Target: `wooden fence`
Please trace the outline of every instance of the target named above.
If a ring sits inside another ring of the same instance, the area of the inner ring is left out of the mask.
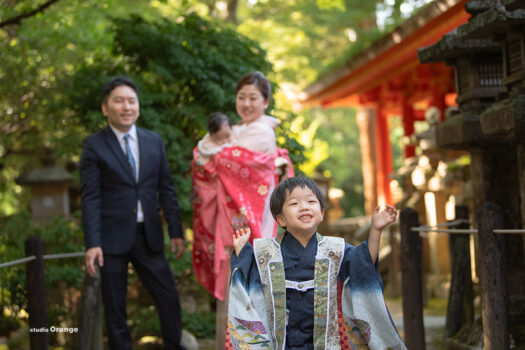
[[[24,263],[26,264],[26,283],[29,324],[30,350],[48,350],[48,336],[50,329],[47,320],[45,277],[45,267],[44,260],[53,259],[58,259],[85,256],[84,252],[67,253],[63,254],[43,255],[42,239],[38,236],[33,236],[25,240],[25,258],[0,264],[0,269]],[[85,273],[82,291],[82,298],[79,316],[78,329],[75,345],[76,350],[103,350],[102,325],[102,301],[100,289],[100,273],[97,265],[94,278]]]
[[[442,228],[442,226],[451,226],[450,223],[433,227],[420,226],[417,212],[410,208],[403,209],[400,216],[401,238],[402,290],[405,343],[408,349],[425,349],[425,337],[423,319],[423,278],[421,248],[421,233],[434,232],[450,234],[451,260],[452,277],[446,321],[446,336],[450,337],[457,333],[463,323],[473,322],[474,316],[472,282],[470,272],[470,252],[468,235],[473,234],[477,235],[478,246],[477,250],[480,291],[482,314],[484,350],[494,350],[509,349],[510,345],[507,304],[508,299],[504,268],[504,234],[524,234],[525,230],[503,230],[503,209],[492,203],[485,203],[476,213],[478,230],[468,229],[468,207],[456,206],[456,221],[458,228]]]

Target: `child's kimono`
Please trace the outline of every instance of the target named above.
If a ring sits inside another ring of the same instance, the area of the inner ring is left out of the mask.
[[[231,280],[228,317],[229,345],[235,349],[393,349],[406,349],[399,336],[384,302],[382,291],[382,283],[377,267],[372,261],[366,241],[357,247],[345,243],[342,238],[324,237],[319,234],[314,234],[305,248],[290,233],[284,233],[273,239],[265,238],[254,240],[254,245],[246,244],[238,257],[234,253],[231,260]]]

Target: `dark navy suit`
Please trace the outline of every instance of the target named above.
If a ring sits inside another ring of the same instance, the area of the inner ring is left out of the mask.
[[[130,260],[144,284],[149,290],[156,302],[161,323],[165,349],[179,349],[181,330],[180,306],[174,280],[164,254],[164,241],[160,211],[161,207],[166,221],[170,238],[182,238],[183,234],[179,214],[179,206],[168,167],[164,145],[159,135],[151,131],[137,127],[137,134],[139,153],[139,169],[138,182],[135,178],[127,158],[111,128],[107,127],[97,133],[89,136],[84,140],[80,165],[82,204],[82,218],[86,248],[101,247],[104,255],[104,265],[101,269],[102,287],[109,344],[112,349],[131,349],[131,338],[126,323],[126,307],[127,267]],[[141,204],[144,220],[143,224],[137,224],[137,204],[139,199]]]

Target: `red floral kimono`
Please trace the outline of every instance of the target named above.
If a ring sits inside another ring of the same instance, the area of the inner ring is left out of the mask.
[[[199,160],[199,150],[194,148],[194,160],[192,164],[193,220],[193,266],[198,280],[210,293],[220,300],[224,300],[226,282],[229,277],[229,257],[232,247],[232,235],[235,229],[247,227],[251,229],[251,242],[256,238],[261,238],[261,228],[264,222],[268,225],[273,225],[273,237],[277,232],[277,226],[273,219],[269,210],[269,199],[274,187],[279,182],[276,174],[275,159],[281,156],[287,160],[289,169],[288,176],[294,176],[287,150],[280,149],[273,155],[252,151],[238,146],[226,148],[214,155],[203,165]]]

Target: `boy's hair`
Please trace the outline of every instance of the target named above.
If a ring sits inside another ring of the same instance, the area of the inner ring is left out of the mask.
[[[309,188],[316,196],[319,201],[321,207],[321,211],[325,209],[325,204],[322,192],[321,191],[315,182],[308,178],[304,177],[292,177],[285,180],[279,184],[274,190],[271,196],[270,203],[270,207],[272,215],[276,220],[277,215],[281,214],[283,206],[287,196],[297,187],[304,188]]]
[[[123,75],[119,75],[111,78],[102,89],[102,99],[103,103],[107,103],[108,99],[109,96],[114,89],[120,86],[124,85],[128,86],[134,90],[138,99],[138,89],[134,81],[132,80],[128,77]]]
[[[209,115],[208,122],[208,130],[210,134],[214,134],[218,132],[221,128],[224,123],[227,123],[231,128],[232,124],[230,118],[226,115],[222,113],[218,112],[214,112]]]
[[[255,85],[258,89],[262,95],[265,100],[269,100],[271,96],[271,85],[267,78],[266,78],[262,72],[257,71],[255,72],[249,73],[242,77],[239,81],[236,88],[235,94],[237,95],[240,90],[241,90],[243,86],[248,85]]]

